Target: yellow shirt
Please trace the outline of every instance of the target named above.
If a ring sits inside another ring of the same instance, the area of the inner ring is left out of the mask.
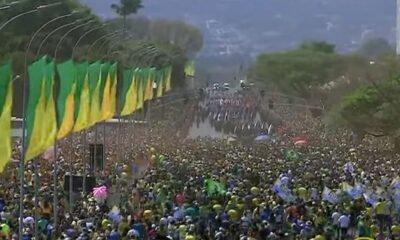
[[[299,187],[297,190],[298,196],[303,199],[307,199],[307,195],[308,195],[307,189],[303,187]]]
[[[393,225],[391,228],[392,233],[398,235],[400,235],[400,225]]]
[[[326,240],[326,238],[322,235],[319,235],[315,236],[314,240]]]
[[[107,219],[103,219],[101,225],[104,230],[107,229],[107,226],[112,223]]]
[[[386,206],[385,202],[378,202],[375,207],[375,211],[377,215],[383,215],[385,214],[385,210]]]
[[[196,239],[195,236],[191,235],[187,235],[185,238],[185,240],[195,240]]]

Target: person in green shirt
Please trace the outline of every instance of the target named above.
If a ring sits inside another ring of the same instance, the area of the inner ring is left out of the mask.
[[[358,236],[361,237],[369,237],[371,236],[371,232],[364,219],[364,217],[360,217],[357,224]]]

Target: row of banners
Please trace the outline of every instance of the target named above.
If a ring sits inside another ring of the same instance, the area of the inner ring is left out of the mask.
[[[116,63],[87,62],[75,63],[71,59],[58,65],[45,56],[28,66],[29,87],[27,93],[27,102],[25,112],[26,137],[25,160],[30,160],[40,155],[53,145],[55,141],[63,138],[74,132],[78,132],[89,128],[100,122],[111,119],[116,115],[125,116],[143,108],[144,102],[160,96],[171,89],[171,78],[172,66],[158,69],[149,67],[143,68],[127,69],[122,72],[122,82],[118,83],[118,72]],[[10,61],[0,66],[0,172],[2,172],[12,155],[11,132],[11,117],[13,93],[12,84],[13,80],[12,63]]]

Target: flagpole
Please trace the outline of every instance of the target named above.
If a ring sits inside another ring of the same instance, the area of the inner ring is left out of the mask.
[[[35,217],[34,233],[35,239],[39,239],[38,223],[39,219],[39,202],[38,197],[39,199],[38,192],[38,185],[39,177],[38,162],[38,158],[36,158],[32,160],[34,165],[34,176],[35,174],[34,183],[34,199],[35,212],[34,210]]]
[[[83,190],[84,196],[86,193],[86,177],[87,173],[86,172],[87,168],[86,159],[86,147],[87,131],[85,130],[83,130],[82,139],[82,152],[83,170]],[[72,182],[71,180],[70,183]]]
[[[24,67],[23,90],[23,105],[22,120],[23,118],[22,125],[22,153],[20,165],[20,190],[19,213],[19,238],[22,238],[23,232],[23,218],[24,220],[23,214],[24,206],[23,208],[24,185],[25,158],[26,146],[26,107],[27,101],[26,97],[27,93],[27,72],[28,54],[33,41],[40,31],[48,25],[53,22],[61,18],[66,17],[65,15],[52,19],[41,26],[32,36],[27,46],[25,54]],[[37,12],[39,10],[60,5],[62,2],[56,2],[51,4],[38,6],[37,8],[20,14],[15,16],[9,20],[0,27],[0,31],[2,29],[10,23],[18,18],[28,14]],[[35,190],[35,199],[37,199],[37,193]],[[35,209],[37,208],[36,201],[35,202]],[[35,236],[37,233],[35,230]]]
[[[53,173],[54,171],[53,180],[53,217],[54,229],[55,233],[57,233],[58,225],[58,192],[57,186],[58,180],[58,163],[57,165],[58,157],[58,153],[57,148],[58,150],[57,141],[57,137],[56,137],[53,148],[54,159],[53,166]],[[44,24],[39,28],[35,34],[38,33],[47,26],[52,23],[64,18],[70,17],[71,16],[78,12],[79,11],[74,11],[68,14],[62,15],[52,19]],[[36,59],[39,55],[41,49],[43,45],[50,36],[52,34],[56,31],[64,27],[65,27],[65,25],[61,25],[63,26],[58,27],[45,37],[42,41],[37,52]],[[36,239],[36,234],[37,230],[35,227],[35,237]],[[34,206],[37,206],[36,202]],[[33,40],[35,38],[32,38],[32,42]]]
[[[57,207],[58,198],[57,187],[58,177],[57,179],[58,173],[58,163],[57,165],[58,157],[57,145],[57,141],[56,139],[53,147],[54,153],[53,174],[53,185],[54,183],[53,190],[53,205],[54,229],[56,233],[57,231],[57,223],[58,211]]]
[[[117,139],[117,161],[115,162],[119,163],[120,159],[120,151],[121,153],[120,146],[120,140],[121,124],[121,117],[119,113],[118,117],[118,121],[117,136],[118,136]]]
[[[94,127],[95,134],[94,141],[94,159],[92,173],[95,178],[96,178],[96,171],[97,155],[97,146],[98,138],[98,134],[97,123]]]
[[[70,172],[69,181],[69,186],[68,190],[69,192],[69,209],[71,215],[73,211],[73,174],[72,175],[73,169],[73,165],[74,149],[73,150],[74,141],[73,143],[74,135],[71,135],[70,150],[72,153],[71,155],[70,153],[69,168],[69,174]]]
[[[104,120],[103,125],[103,155],[102,170],[103,176],[104,174],[104,165],[107,154],[106,153],[106,123]]]
[[[94,22],[94,20],[90,20],[90,21],[84,23],[76,26],[71,29],[64,34],[60,39],[56,46],[54,54],[54,60],[57,61],[57,54],[62,42],[68,35],[68,34],[77,29],[81,27],[89,24],[93,22]],[[69,200],[70,210],[72,214],[73,196],[73,191],[72,187],[73,183],[72,164],[72,157],[70,160],[69,169],[70,173],[69,180]],[[54,205],[54,216],[55,226],[57,222],[58,213],[57,204],[57,176],[55,173],[54,178],[54,201],[53,199]],[[91,18],[86,18],[88,19],[84,19],[78,20],[73,23],[64,25],[59,27],[48,34],[41,44],[37,54],[39,55],[40,53],[41,48],[47,39],[49,37],[55,32],[61,29],[62,28],[69,26],[75,23],[81,21],[88,20]],[[54,145],[55,145],[55,150],[57,147],[57,140],[56,138]],[[57,169],[57,163],[55,159],[54,168]]]

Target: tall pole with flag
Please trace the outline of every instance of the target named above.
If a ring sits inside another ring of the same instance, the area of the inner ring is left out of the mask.
[[[61,16],[52,19],[41,26],[32,36],[28,44],[25,54],[25,63],[24,65],[25,73],[23,77],[23,107],[22,120],[23,118],[22,127],[22,151],[20,163],[20,190],[19,213],[19,237],[22,238],[23,230],[23,216],[24,182],[25,155],[26,151],[26,117],[25,110],[26,112],[27,82],[28,74],[27,70],[28,64],[28,54],[33,41],[38,34],[43,29],[48,25],[53,22],[59,19],[70,16],[69,14]],[[57,6],[61,4],[61,2],[56,2],[51,4],[38,6],[36,9],[28,11],[29,12],[22,13],[12,18],[0,27],[0,29],[4,28],[7,24],[14,20],[27,14],[35,13],[39,10]]]

